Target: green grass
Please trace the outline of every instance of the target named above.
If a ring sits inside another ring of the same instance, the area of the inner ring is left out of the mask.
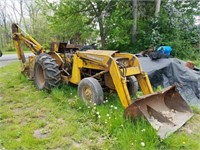
[[[175,150],[178,149],[200,149],[200,135],[199,131],[200,125],[200,114],[198,109],[194,108],[195,115],[185,126],[164,140],[160,140],[155,131],[144,118],[139,119],[133,122],[126,120],[123,116],[123,110],[118,97],[116,94],[105,93],[105,103],[99,106],[94,105],[86,106],[77,96],[77,87],[72,85],[62,85],[58,88],[56,88],[50,93],[36,89],[33,82],[28,80],[27,78],[20,74],[20,65],[17,63],[13,63],[6,67],[0,68],[0,149],[35,149],[39,150],[48,149],[112,149],[116,150],[139,149],[155,150],[154,149],[162,150],[169,149]]]

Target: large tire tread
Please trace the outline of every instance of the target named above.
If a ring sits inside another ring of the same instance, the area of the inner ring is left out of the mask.
[[[51,90],[52,88],[57,87],[60,83],[61,79],[60,72],[59,68],[55,60],[49,55],[45,53],[41,54],[36,58],[34,72],[34,80],[37,87],[39,89],[43,90],[43,89],[47,90]],[[43,71],[44,77],[45,82],[43,86],[39,85],[40,84],[37,78],[38,78],[37,72],[37,68],[39,65],[41,66]]]

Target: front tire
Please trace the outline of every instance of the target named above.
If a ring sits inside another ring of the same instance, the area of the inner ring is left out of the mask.
[[[81,80],[78,86],[78,96],[87,103],[91,103],[102,104],[104,99],[103,95],[103,91],[101,86],[99,82],[95,79],[91,77],[87,78],[85,78]]]
[[[127,81],[127,86],[130,96],[135,96],[139,88],[138,82],[135,76],[129,76],[128,78],[127,76],[128,83]]]
[[[44,54],[40,54],[36,59],[34,67],[34,81],[37,88],[41,90],[46,90],[50,91],[52,88],[57,87],[60,83],[61,80],[60,71],[55,59],[53,59],[50,55],[43,53]]]

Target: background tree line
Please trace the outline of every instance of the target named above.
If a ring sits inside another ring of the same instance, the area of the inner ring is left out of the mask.
[[[168,45],[172,46],[174,56],[182,58],[194,58],[200,55],[200,27],[196,22],[195,16],[200,16],[200,2],[195,0],[114,0],[63,0],[51,2],[47,0],[2,0],[0,3],[0,44],[1,42],[0,48],[4,51],[13,50],[11,35],[11,23],[16,22],[20,25],[43,45],[47,47],[51,41],[62,41],[80,44],[82,45],[96,42],[101,49],[116,49],[133,53],[137,53],[150,47],[156,47],[162,45]]]

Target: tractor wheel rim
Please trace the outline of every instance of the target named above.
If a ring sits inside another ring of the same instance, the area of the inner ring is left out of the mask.
[[[45,79],[43,69],[41,65],[39,64],[37,69],[38,71],[38,75],[37,73],[38,79],[38,83],[39,87],[43,87],[45,83]]]
[[[93,93],[91,89],[89,87],[85,87],[83,90],[83,95],[84,99],[88,101],[88,102],[92,102]]]

